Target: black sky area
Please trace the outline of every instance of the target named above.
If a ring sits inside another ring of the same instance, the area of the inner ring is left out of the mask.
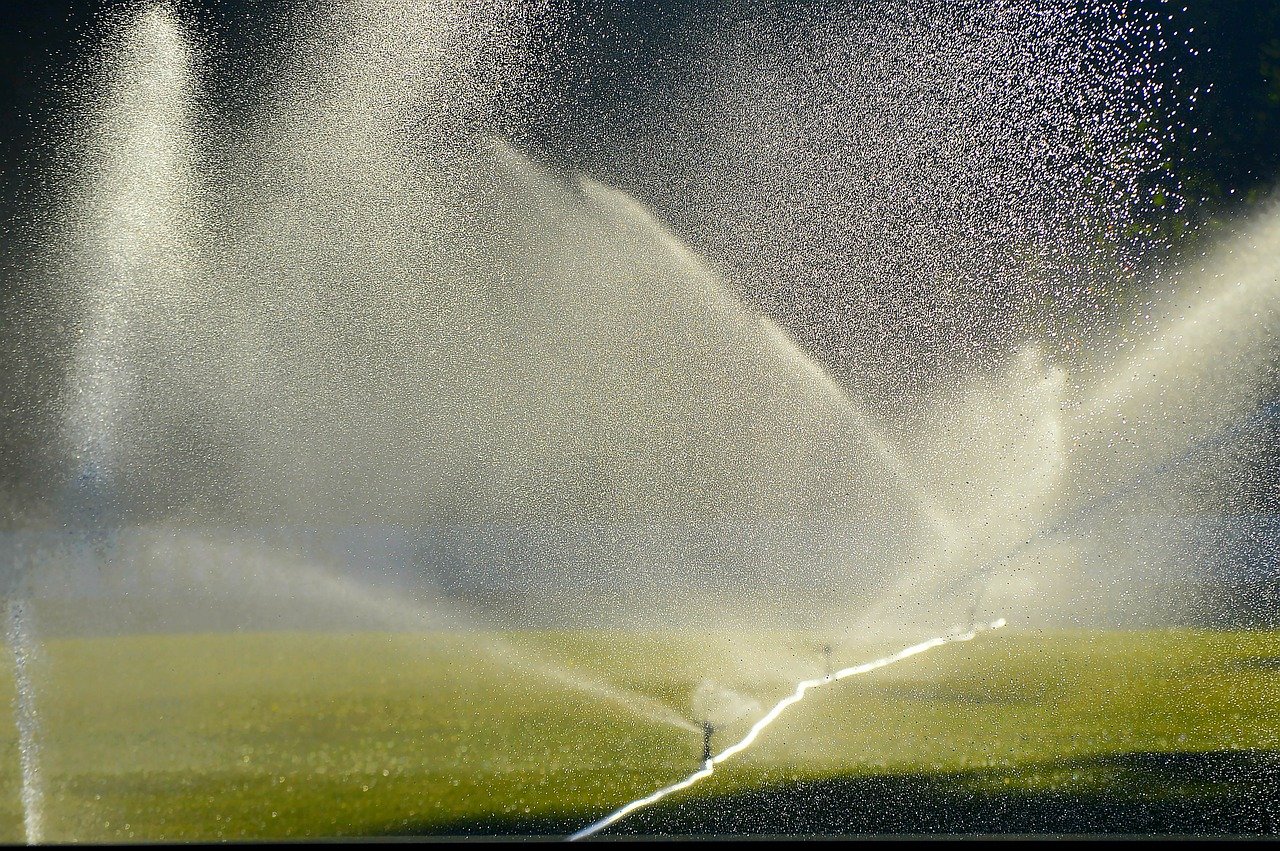
[[[600,155],[627,148],[626,128],[612,127],[602,116],[628,114],[628,104],[643,105],[650,87],[661,86],[672,57],[686,56],[696,25],[745,6],[825,8],[829,0],[709,0],[610,2],[605,0],[553,0],[533,23],[547,31],[547,52],[534,50],[532,95],[504,130],[539,161],[595,175],[649,200],[633,176],[610,173],[620,159]],[[1280,168],[1280,0],[1133,0],[1131,5],[1173,12],[1177,29],[1188,34],[1196,54],[1182,54],[1183,87],[1207,89],[1190,120],[1200,132],[1172,139],[1172,158],[1187,191],[1193,217],[1210,225],[1195,232],[1208,237],[1231,217],[1271,198]],[[54,211],[50,163],[57,158],[55,126],[67,110],[67,94],[107,33],[109,10],[136,6],[141,1],[67,0],[16,0],[5,7],[6,25],[0,29],[0,248],[0,331],[11,325],[14,305],[30,299],[40,263],[42,221]],[[253,112],[255,98],[270,91],[271,78],[289,72],[281,37],[299,8],[300,0],[178,0],[179,11],[191,26],[204,31],[203,98],[230,127]],[[327,0],[301,0],[317,6]]]

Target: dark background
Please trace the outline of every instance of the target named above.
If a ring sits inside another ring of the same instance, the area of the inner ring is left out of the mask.
[[[1200,134],[1176,140],[1176,158],[1200,220],[1217,221],[1267,197],[1280,170],[1280,2],[1272,0],[1186,0],[1170,6],[1147,0],[1142,5],[1172,10],[1199,53],[1184,60],[1184,86],[1210,88],[1200,101],[1194,119]],[[32,148],[46,136],[60,106],[60,92],[74,66],[92,49],[95,23],[106,4],[101,0],[17,1],[7,4],[0,36],[0,163],[7,234],[15,227],[16,201],[40,186]],[[559,113],[542,126],[573,125],[575,115],[597,114],[603,105],[631,95],[655,76],[656,65],[680,32],[680,21],[723,5],[716,0],[674,2],[602,2],[598,0],[569,0],[561,5],[570,24],[557,26],[557,58],[541,72],[538,107]],[[194,14],[207,20],[226,53],[236,56],[236,63],[216,63],[224,78],[214,84],[233,91],[251,74],[268,72],[272,62],[270,33],[297,4],[283,0],[208,0]]]

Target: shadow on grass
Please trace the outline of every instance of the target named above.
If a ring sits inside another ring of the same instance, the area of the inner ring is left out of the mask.
[[[1235,660],[1228,665],[1236,670],[1257,671],[1280,671],[1280,657],[1270,656],[1266,657],[1252,657],[1243,659]]]
[[[726,795],[668,800],[635,813],[609,829],[605,835],[677,836],[681,835],[1018,834],[1114,834],[1147,835],[1212,834],[1251,835],[1280,833],[1280,751],[1243,750],[1196,753],[1137,752],[1010,768],[800,781]],[[471,836],[493,835],[564,836],[607,814],[603,811],[532,818],[494,818],[400,828],[396,834]]]

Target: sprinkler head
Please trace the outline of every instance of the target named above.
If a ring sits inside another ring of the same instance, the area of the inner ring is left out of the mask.
[[[711,739],[714,732],[714,726],[708,721],[704,721],[702,725],[703,737],[703,748],[702,761],[704,765],[710,761],[712,756],[711,745]]]

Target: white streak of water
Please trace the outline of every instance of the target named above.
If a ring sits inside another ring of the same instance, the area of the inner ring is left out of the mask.
[[[43,838],[44,794],[40,763],[39,740],[39,728],[32,669],[35,663],[36,645],[31,626],[28,604],[22,599],[10,599],[5,608],[5,638],[13,655],[15,684],[15,721],[18,735],[21,772],[21,799],[26,840],[28,844],[39,844]]]
[[[871,672],[943,645],[954,642],[971,640],[982,631],[1000,629],[1008,622],[1001,618],[986,625],[977,625],[965,632],[936,637],[903,649],[894,654],[855,666],[845,668],[827,676],[798,682],[793,693],[779,702],[764,716],[755,723],[744,738],[707,761],[703,768],[678,783],[662,788],[647,796],[628,803],[604,818],[571,835],[569,841],[586,838],[615,823],[635,811],[650,805],[675,792],[683,790],[712,775],[716,766],[747,749],[755,742],[759,735],[791,706],[803,700],[809,690],[849,677]]]

